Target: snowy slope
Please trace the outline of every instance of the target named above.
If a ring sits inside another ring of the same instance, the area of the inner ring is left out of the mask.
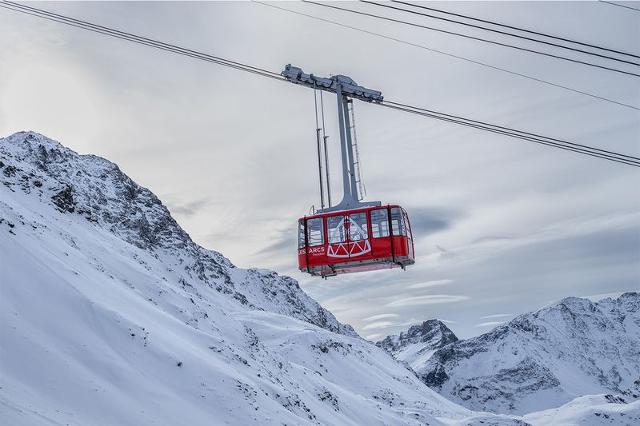
[[[623,397],[610,395],[596,395],[579,397],[563,406],[525,415],[524,420],[532,425],[541,426],[578,425],[590,426],[613,425],[624,425],[631,426],[640,424],[640,400],[629,401]]]
[[[397,359],[406,363],[414,370],[425,364],[436,350],[450,343],[458,341],[458,339],[455,335],[443,322],[435,319],[425,321],[421,324],[411,326],[408,330],[397,335],[391,335],[376,343],[377,346],[383,348]]]
[[[306,295],[293,280],[268,271],[240,270],[220,254],[195,245],[154,195],[133,182],[113,164],[95,156],[81,156],[42,136],[31,132],[19,133],[0,140],[0,413],[2,424],[136,425],[309,424],[350,425],[475,424],[493,417],[496,424],[522,424],[519,420],[475,413],[448,401],[424,385],[413,373],[381,349],[359,338],[350,327],[342,324]]]
[[[503,413],[528,413],[560,406],[580,396],[612,393],[625,395],[630,398],[640,398],[640,293],[626,293],[616,299],[607,298],[595,303],[587,299],[569,298],[536,312],[522,315],[508,323],[480,336],[450,344],[436,351],[427,362],[414,368],[425,383],[446,397],[471,409]]]

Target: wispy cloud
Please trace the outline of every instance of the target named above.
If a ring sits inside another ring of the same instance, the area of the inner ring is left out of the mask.
[[[485,322],[477,324],[473,327],[481,328],[482,327],[494,327],[505,323],[505,321],[488,321],[490,322]]]
[[[387,328],[395,326],[396,324],[395,322],[387,321],[378,321],[380,322],[376,322],[363,326],[365,327],[362,327],[363,330],[367,330],[376,329]]]
[[[411,226],[414,234],[418,236],[422,235],[422,236],[436,233],[450,228],[455,220],[461,216],[460,212],[448,208],[432,207],[424,207],[407,207],[407,209],[411,219]]]
[[[186,203],[181,203],[166,201],[164,202],[166,206],[172,214],[176,215],[189,217],[194,215],[208,205],[212,200],[208,198],[204,198],[198,200]]]
[[[371,316],[363,319],[362,321],[366,321],[366,322],[370,321],[374,321],[382,319],[391,318],[396,318],[400,315],[396,314],[390,313],[383,313],[385,314],[380,314]]]
[[[442,304],[461,302],[469,299],[469,297],[461,295],[453,295],[442,294],[438,295],[428,295],[413,297],[403,298],[386,304],[387,307],[401,307],[425,305]]]
[[[507,313],[500,313],[496,314],[488,315],[480,317],[480,319],[488,319],[501,318],[513,316],[513,314]]]
[[[432,287],[444,285],[449,284],[453,282],[453,280],[447,279],[441,279],[443,280],[438,280],[428,281],[411,285],[406,288],[411,289],[419,289]]]
[[[386,337],[385,334],[381,333],[376,333],[369,335],[365,336],[365,340],[366,339],[370,341],[374,341],[378,340],[382,337]]]

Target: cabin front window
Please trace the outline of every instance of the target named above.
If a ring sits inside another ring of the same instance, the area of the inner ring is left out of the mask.
[[[327,225],[329,236],[329,244],[341,243],[346,241],[346,234],[344,220],[345,222],[345,216],[333,216],[327,218]]]
[[[387,209],[377,209],[371,211],[372,232],[373,238],[389,237],[389,228],[388,213]]]
[[[365,212],[360,213],[349,214],[349,241],[359,241],[368,239],[368,231],[367,216]]]
[[[324,243],[323,221],[322,218],[316,218],[312,219],[307,219],[307,234],[308,246],[314,246],[323,245]]]

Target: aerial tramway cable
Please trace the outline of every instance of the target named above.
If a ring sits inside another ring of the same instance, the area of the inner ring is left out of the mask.
[[[252,0],[253,3],[296,15],[305,17],[348,29],[413,47],[470,63],[493,70],[523,78],[553,87],[565,90],[582,95],[631,109],[640,110],[639,107],[581,90],[533,76],[501,67],[485,62],[458,55],[421,44],[416,43],[368,30],[310,14],[255,0]]]
[[[382,3],[374,2],[366,0],[359,0],[360,2],[376,6],[404,12],[429,18],[470,27],[478,29],[524,40],[543,44],[579,53],[633,65],[640,66],[640,63],[618,58],[611,56],[589,51],[535,38],[516,34],[483,26],[460,21],[453,19],[438,16],[430,14]],[[625,54],[631,56],[640,58],[640,56]],[[398,2],[396,3],[409,4],[404,2]]]
[[[380,15],[333,5],[309,0],[301,0],[305,3],[312,4],[317,6],[329,8],[359,15],[401,24],[456,36],[477,41],[509,48],[530,53],[536,54],[570,62],[613,72],[619,73],[636,77],[640,77],[640,74],[590,62],[554,54],[537,50],[509,44],[470,35],[424,25]]]
[[[321,209],[324,209],[325,207],[324,189],[322,168],[322,157],[321,138],[320,134],[321,130],[319,126],[318,108],[317,95],[317,89],[315,86],[313,91],[314,95],[315,118],[316,130],[317,152],[318,162],[319,184],[320,189],[321,205]]]
[[[528,29],[479,18],[468,15],[461,14],[423,5],[423,4],[412,3],[399,0],[391,0],[391,3],[401,4],[421,9],[457,17],[501,27],[530,34],[544,37],[578,45],[631,57],[640,58],[640,55],[600,46],[571,39]],[[457,22],[464,25],[473,26],[473,25],[467,23]],[[521,37],[515,34],[506,34],[514,36]],[[532,40],[541,42],[541,40]],[[562,47],[561,45],[557,47]]]
[[[323,91],[320,91],[321,116],[322,126],[322,134],[324,151],[325,171],[326,178],[327,200],[327,204],[330,208],[332,204],[331,193],[329,162],[327,143],[328,137],[327,135],[326,137],[325,126],[324,105],[323,100]]]
[[[46,19],[109,36],[129,41],[162,50],[225,66],[239,70],[281,81],[289,81],[279,74],[265,69],[249,65],[152,39],[73,18],[13,2],[2,0],[0,6],[6,9]],[[548,137],[466,118],[387,100],[373,103],[382,106],[406,112],[503,135],[595,157],[633,166],[640,167],[640,158],[633,156]]]

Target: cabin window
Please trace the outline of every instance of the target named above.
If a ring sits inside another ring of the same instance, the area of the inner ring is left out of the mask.
[[[367,216],[365,212],[360,213],[349,214],[349,241],[359,241],[368,239],[368,231]]]
[[[389,232],[388,213],[387,209],[377,209],[371,211],[372,232],[373,238],[387,237],[389,236]]]
[[[303,220],[299,220],[298,225],[298,248],[304,248],[305,246],[305,233],[304,222]]]
[[[346,234],[344,222],[346,218],[343,216],[333,216],[327,218],[327,224],[329,236],[329,243],[332,244],[337,243],[341,243],[346,241]]]
[[[400,208],[392,208],[391,211],[392,235],[397,236],[406,235],[406,231],[404,225],[402,212]]]
[[[307,234],[308,246],[316,246],[324,244],[323,222],[322,218],[316,218],[312,219],[307,219]]]
[[[406,234],[410,240],[411,238],[412,240],[412,234],[410,224],[407,213],[403,210],[403,215],[405,226]]]

